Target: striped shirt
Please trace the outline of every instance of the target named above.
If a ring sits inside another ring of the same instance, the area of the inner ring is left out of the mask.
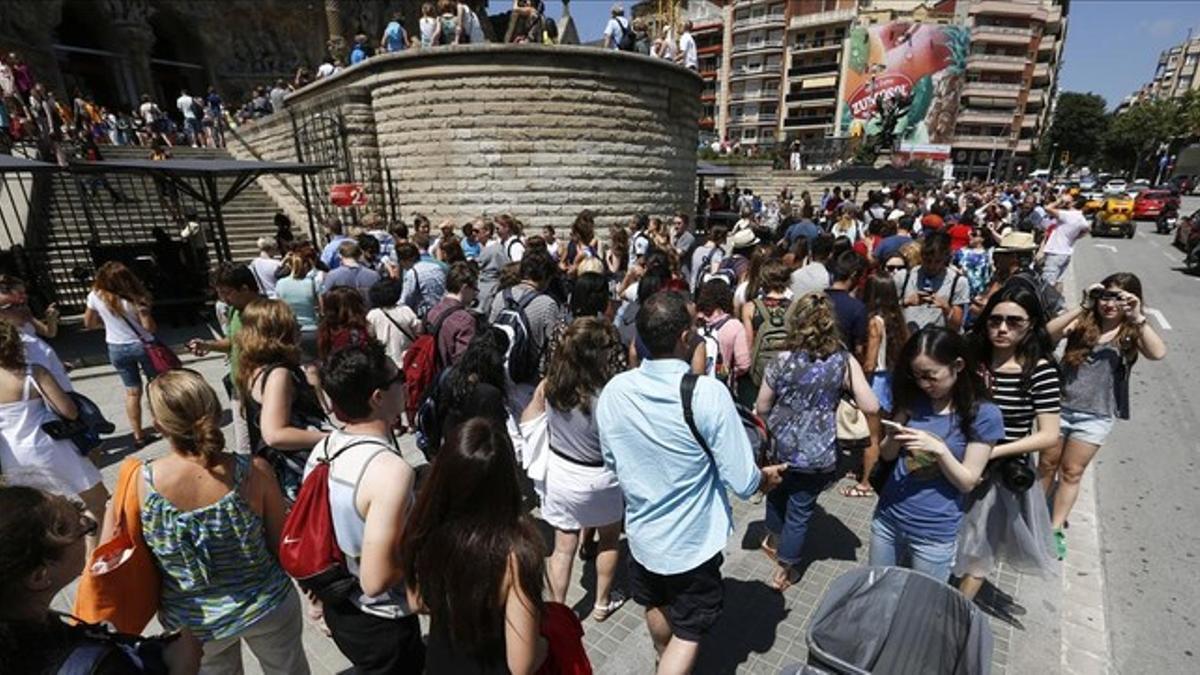
[[[1003,417],[1005,432],[1004,443],[1012,442],[1027,436],[1031,433],[1036,415],[1059,412],[1061,396],[1059,378],[1054,365],[1048,362],[1043,362],[1037,366],[1030,379],[1028,388],[1023,386],[1021,373],[993,372],[992,398],[995,404],[999,407]]]
[[[240,494],[240,488],[250,469],[251,458],[245,455],[234,455],[234,488],[213,504],[189,511],[180,511],[153,488],[152,462],[146,462],[143,473],[149,488],[141,514],[144,538],[162,573],[162,588],[158,618],[167,630],[188,627],[203,643],[238,635],[283,603],[291,591],[291,583],[269,550],[263,530],[263,519],[253,511]]]

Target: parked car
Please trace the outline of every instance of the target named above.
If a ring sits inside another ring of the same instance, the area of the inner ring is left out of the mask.
[[[1134,202],[1134,220],[1153,220],[1171,205],[1178,206],[1178,199],[1168,190],[1156,190],[1152,189],[1140,192]]]
[[[1130,238],[1134,236],[1136,225],[1133,219],[1134,202],[1122,193],[1105,199],[1102,208],[1096,212],[1091,232],[1095,236],[1103,235]]]
[[[1196,239],[1200,236],[1200,208],[1188,215],[1177,220],[1173,245],[1187,253],[1195,244]],[[1191,246],[1187,245],[1191,242]]]

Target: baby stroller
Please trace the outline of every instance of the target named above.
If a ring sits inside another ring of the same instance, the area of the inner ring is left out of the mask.
[[[848,572],[834,581],[811,619],[807,639],[809,653],[808,664],[793,672],[808,675],[827,674],[850,675],[987,675],[990,671],[993,640],[987,618],[973,603],[947,584],[908,569],[889,567],[863,567]]]

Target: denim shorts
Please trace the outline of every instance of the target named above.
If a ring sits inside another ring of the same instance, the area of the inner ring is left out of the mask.
[[[1042,279],[1048,284],[1053,285],[1058,283],[1062,278],[1066,271],[1071,259],[1071,255],[1065,254],[1055,254],[1047,253],[1044,257],[1042,265]]]
[[[1073,439],[1097,446],[1102,446],[1113,429],[1115,421],[1112,416],[1074,410],[1063,407],[1060,414],[1060,436],[1064,439],[1069,440]]]
[[[145,374],[147,380],[151,379],[157,374],[141,342],[117,344],[107,344],[110,361],[117,372],[125,389],[138,389],[143,385],[139,370]]]
[[[902,566],[927,575],[942,582],[948,581],[955,558],[956,550],[956,539],[941,541],[921,538],[905,533],[893,519],[877,510],[872,521],[869,554],[869,565],[874,566]]]
[[[885,371],[878,371],[869,375],[872,390],[878,401],[882,413],[891,413],[893,408],[892,393],[892,373]]]

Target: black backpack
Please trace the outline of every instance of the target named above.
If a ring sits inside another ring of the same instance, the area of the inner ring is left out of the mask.
[[[509,339],[509,345],[506,361],[510,379],[515,383],[530,383],[535,381],[538,375],[539,357],[538,349],[534,339],[531,326],[525,310],[532,301],[543,294],[539,291],[529,291],[518,300],[514,299],[511,288],[503,292],[504,307],[492,324],[506,333]]]
[[[622,17],[614,17],[618,25],[621,29],[621,34],[617,42],[618,49],[622,51],[635,51],[636,47],[636,38],[627,20]]]

